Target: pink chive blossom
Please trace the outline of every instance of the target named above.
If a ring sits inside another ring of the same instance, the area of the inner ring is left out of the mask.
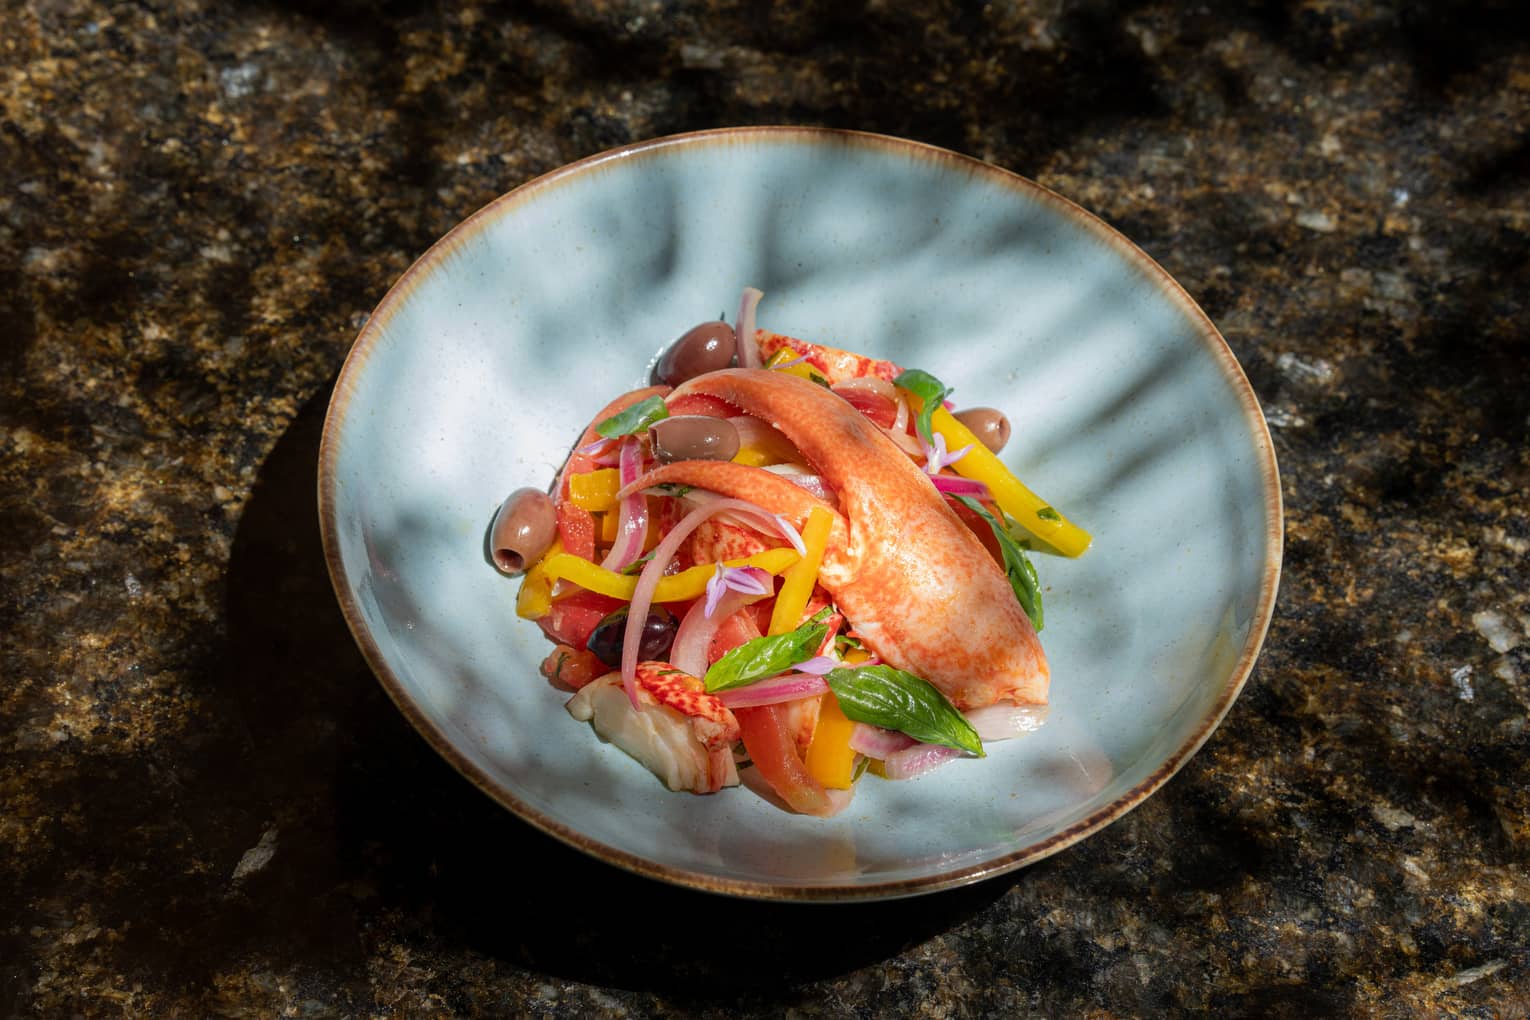
[[[818,676],[822,676],[831,670],[839,667],[841,663],[831,657],[820,655],[795,665],[793,669],[799,672]]]
[[[704,616],[710,619],[724,595],[730,590],[749,595],[765,596],[771,593],[768,572],[756,567],[728,567],[719,563],[713,575],[707,582]]]
[[[957,462],[971,450],[973,444],[969,444],[954,452],[948,453],[944,436],[937,433],[933,437],[933,445],[920,438],[920,443],[924,450],[926,460],[925,471],[931,475],[936,475],[945,467]]]

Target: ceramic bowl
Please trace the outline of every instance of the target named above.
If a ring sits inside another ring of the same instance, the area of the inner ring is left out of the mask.
[[[1008,871],[1065,848],[1118,818],[1161,786],[1211,734],[1248,677],[1271,616],[1283,530],[1275,457],[1258,404],[1234,357],[1208,318],[1158,265],[1102,221],[1035,183],[972,159],[906,140],[821,129],[721,130],[656,140],[590,158],[537,179],[489,204],[440,240],[388,292],[358,337],[333,394],[321,448],[320,513],[330,572],[349,625],[376,674],[411,723],[465,776],[528,823],[602,860],[654,878],[732,895],[788,899],[864,899],[925,893]],[[1038,732],[909,782],[864,780],[850,809],[831,820],[789,815],[742,787],[711,796],[670,793],[640,765],[572,719],[536,667],[552,646],[513,610],[518,584],[495,573],[485,556],[485,530],[503,496],[519,486],[547,487],[585,422],[614,395],[644,383],[657,354],[691,325],[733,308],[744,285],[762,288],[761,326],[934,371],[952,388],[956,405],[1005,408],[1015,433],[1002,458],[1027,482],[1095,536],[1080,560],[1039,555],[1053,680],[1050,718]]]

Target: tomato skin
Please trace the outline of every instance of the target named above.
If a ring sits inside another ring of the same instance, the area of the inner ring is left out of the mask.
[[[947,504],[982,543],[987,551],[1000,566],[1004,566],[1003,553],[990,525],[978,514],[959,501],[948,496],[945,500]],[[995,507],[990,506],[984,507],[991,513],[996,513]]]
[[[704,394],[682,394],[668,400],[668,409],[671,416],[692,415],[725,418],[737,416],[743,413],[740,409],[719,398]]]
[[[896,420],[896,405],[879,394],[865,390],[850,388],[833,390],[836,394],[844,399],[876,425],[883,428],[891,428]]]
[[[750,640],[760,637],[763,632],[758,624],[756,603],[754,606],[745,606],[731,615],[719,625],[708,646],[707,657],[709,665],[734,648]]]
[[[603,618],[626,603],[621,600],[593,592],[580,590],[565,598],[555,599],[548,614],[536,621],[546,635],[556,643],[583,649],[595,628]]]
[[[605,664],[585,648],[560,644],[546,657],[539,670],[555,687],[576,691],[609,671]]]
[[[567,500],[562,500],[557,504],[556,513],[559,537],[562,543],[564,551],[590,561],[594,561],[595,543],[594,535],[595,525],[593,515],[588,511]]]
[[[775,793],[797,812],[812,815],[826,815],[831,809],[830,800],[823,786],[811,775],[798,755],[795,737],[787,721],[784,704],[734,710],[743,742],[754,765]]]

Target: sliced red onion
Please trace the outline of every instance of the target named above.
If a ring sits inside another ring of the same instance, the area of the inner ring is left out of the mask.
[[[830,503],[837,503],[837,496],[821,476],[814,474],[795,464],[784,463],[773,465],[765,465],[762,469],[785,478],[811,494]]]
[[[736,343],[740,366],[746,368],[760,368],[762,364],[758,345],[755,334],[756,308],[764,293],[754,287],[746,287],[742,294],[739,314],[735,329]]]
[[[821,676],[842,665],[839,661],[831,657],[823,655],[819,655],[798,664],[793,667],[798,672]]]
[[[601,565],[606,569],[619,572],[641,556],[643,543],[647,531],[648,519],[646,497],[640,492],[633,492],[620,499],[616,540]],[[623,487],[628,486],[640,476],[642,464],[641,441],[634,435],[623,439],[620,449],[620,480]]]
[[[1021,736],[1039,729],[1046,720],[1049,709],[1048,705],[1020,705],[1002,703],[980,709],[967,711],[964,715],[984,742],[997,741]]]
[[[758,600],[759,596],[752,596],[736,591],[729,591],[723,595],[713,614],[708,617],[703,600],[695,601],[681,621],[670,651],[670,663],[692,676],[702,677],[709,666],[708,654],[712,641],[723,624],[741,608]]]
[[[897,389],[890,381],[874,376],[853,377],[842,380],[834,384],[834,389],[862,390],[874,393],[892,402],[898,400]]]
[[[617,442],[617,439],[613,437],[604,437],[593,442],[581,447],[577,448],[576,452],[588,456],[595,456],[606,451],[609,446]]]
[[[781,432],[762,420],[750,415],[735,415],[726,419],[733,426],[738,434],[741,446],[749,446],[759,449],[778,452],[789,451],[800,459],[800,455],[796,455],[795,447]]]
[[[797,357],[787,361],[781,362],[771,366],[774,369],[783,369],[793,367],[807,361],[808,355],[802,354]]]
[[[745,686],[720,692],[717,696],[729,709],[756,707],[781,703],[820,695],[828,691],[828,685],[821,677],[804,673],[786,673],[779,676],[758,681]]]
[[[884,729],[863,723],[856,723],[852,730],[849,745],[852,749],[870,758],[884,760],[894,753],[913,747],[917,742],[912,738],[900,732]]]
[[[881,429],[903,452],[916,459],[923,460],[925,456],[924,450],[919,440],[903,431],[890,428]]]
[[[937,490],[943,493],[973,497],[982,501],[987,501],[991,499],[991,492],[986,484],[977,480],[954,476],[942,475],[935,475],[930,478]]]
[[[962,755],[961,751],[940,745],[918,744],[894,753],[883,760],[883,773],[888,780],[903,780],[916,778]]]
[[[775,523],[776,518],[758,506],[743,500],[720,497],[707,501],[680,520],[655,548],[653,555],[640,574],[631,601],[623,640],[622,673],[624,689],[635,710],[642,711],[637,695],[635,672],[642,631],[658,584],[681,545],[700,524],[716,514],[729,511],[747,514]]]
[[[892,428],[899,433],[907,434],[910,412],[908,402],[900,391],[896,396],[897,410]]]

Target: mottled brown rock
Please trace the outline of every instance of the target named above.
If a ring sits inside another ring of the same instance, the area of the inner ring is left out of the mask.
[[[1527,323],[1530,319],[1530,57],[1513,4],[1306,2],[1253,5],[995,3],[738,5],[701,2],[365,3],[37,0],[8,8],[0,50],[0,1016],[996,1015],[1523,1016],[1530,1008],[1530,511]],[[387,286],[432,240],[489,199],[536,174],[614,144],[686,129],[769,122],[821,123],[909,136],[990,159],[1058,189],[1137,239],[1206,307],[1247,369],[1274,429],[1289,516],[1285,579],[1265,655],[1222,728],[1167,788],[1105,832],[1018,875],[912,902],[810,910],[719,901],[627,877],[539,837],[458,778],[407,728],[354,651],[324,575],[312,504],[318,422],[350,340]]]

